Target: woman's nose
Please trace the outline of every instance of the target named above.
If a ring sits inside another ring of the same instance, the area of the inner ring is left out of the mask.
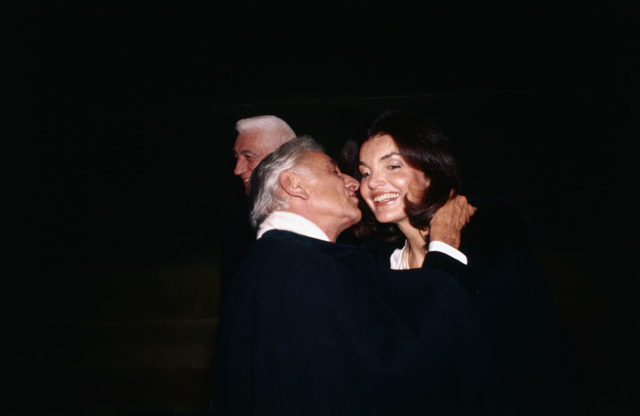
[[[367,184],[370,189],[374,189],[380,186],[384,183],[380,175],[375,174],[371,172],[368,177],[367,180]]]

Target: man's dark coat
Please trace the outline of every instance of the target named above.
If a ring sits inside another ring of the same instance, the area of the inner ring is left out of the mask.
[[[542,270],[536,258],[532,247],[530,226],[526,215],[512,202],[497,197],[482,197],[472,201],[478,210],[462,233],[461,251],[466,254],[469,262],[468,266],[453,262],[442,262],[440,258],[426,256],[425,265],[436,266],[450,273],[471,293],[472,306],[477,319],[482,324],[490,342],[496,370],[504,382],[505,388],[513,414],[524,415],[566,415],[581,414],[582,407],[571,350],[559,320]],[[362,246],[371,256],[372,261],[390,268],[389,259],[391,254],[398,245],[374,242],[367,242]]]
[[[498,410],[501,390],[492,376],[486,341],[475,324],[467,293],[448,273],[429,267],[420,270],[396,271],[377,265],[351,245],[327,242],[284,231],[269,231],[255,244],[229,288],[218,336],[213,404],[214,413],[222,415],[255,414],[300,415],[475,414],[495,414]]]
[[[472,298],[478,317],[482,320],[491,343],[496,361],[506,385],[514,406],[514,413],[522,415],[554,415],[583,414],[578,388],[577,375],[570,347],[558,316],[542,269],[535,256],[528,217],[514,204],[501,198],[478,198],[474,203],[479,209],[463,232],[461,251],[468,253],[467,283],[477,291]]]

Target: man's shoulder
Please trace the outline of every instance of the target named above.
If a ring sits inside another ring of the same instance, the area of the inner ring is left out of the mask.
[[[234,282],[236,296],[248,295],[262,299],[292,299],[312,293],[335,293],[350,285],[356,277],[348,261],[343,261],[340,257],[341,248],[336,244],[299,235],[285,231],[274,230],[266,233],[256,242],[246,257]]]
[[[287,251],[306,252],[311,251],[325,253],[329,255],[348,253],[352,253],[356,252],[356,247],[350,244],[330,242],[306,236],[289,231],[279,230],[270,230],[264,234],[256,242],[255,247],[261,250],[270,251]]]
[[[256,242],[254,246],[256,250],[273,252],[278,251],[317,251],[321,250],[322,246],[329,243],[289,231],[277,230],[270,230],[261,236]]]
[[[295,268],[326,265],[341,257],[346,256],[355,252],[355,247],[324,241],[287,231],[277,230],[272,230],[265,233],[261,238],[256,241],[245,260],[247,264],[259,265],[264,268],[269,267],[285,267],[290,270]]]

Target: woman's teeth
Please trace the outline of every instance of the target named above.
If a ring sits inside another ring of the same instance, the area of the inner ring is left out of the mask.
[[[386,202],[390,201],[399,197],[401,195],[398,193],[386,193],[379,195],[374,198],[374,202],[379,203]]]

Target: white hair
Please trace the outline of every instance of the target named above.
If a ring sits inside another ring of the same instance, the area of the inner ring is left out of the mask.
[[[313,151],[323,152],[322,148],[311,136],[301,136],[288,141],[263,159],[251,175],[249,197],[251,209],[250,220],[254,228],[258,226],[273,212],[288,208],[288,201],[279,199],[277,195],[280,175],[284,171],[294,169],[308,152]]]
[[[270,139],[276,141],[275,145],[280,145],[294,138],[296,135],[293,129],[283,120],[273,115],[262,115],[238,120],[235,125],[236,131],[240,134],[249,131],[259,129],[270,133]]]

